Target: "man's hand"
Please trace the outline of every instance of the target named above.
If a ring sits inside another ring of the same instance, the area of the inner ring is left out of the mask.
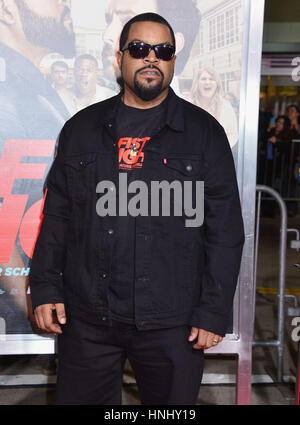
[[[190,335],[188,339],[188,341],[193,341],[197,338],[198,338],[197,343],[192,347],[195,349],[207,349],[216,345],[220,342],[222,341],[223,337],[208,331],[194,327],[192,327]]]
[[[49,333],[56,333],[61,334],[62,330],[58,323],[62,324],[66,324],[66,319],[65,308],[63,303],[58,303],[54,304],[46,304],[40,305],[34,309],[34,313],[35,319],[38,327],[42,330]],[[54,312],[56,309],[56,317]]]

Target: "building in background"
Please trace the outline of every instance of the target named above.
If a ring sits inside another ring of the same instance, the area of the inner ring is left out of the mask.
[[[221,80],[224,93],[230,93],[235,98],[239,98],[240,94],[241,65],[241,61],[243,38],[243,0],[227,0],[222,2],[214,0],[208,2],[204,0],[198,0],[197,4],[201,14],[201,21],[198,35],[192,50],[189,61],[180,77],[180,85],[185,93],[191,89],[193,77],[199,68],[207,67],[212,68],[219,74]]]

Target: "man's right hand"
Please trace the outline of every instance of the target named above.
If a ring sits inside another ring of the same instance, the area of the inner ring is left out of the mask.
[[[55,304],[46,304],[40,305],[35,308],[34,313],[35,319],[38,327],[42,330],[49,333],[56,333],[61,334],[62,330],[59,324],[66,324],[66,319],[65,308],[63,303],[57,303]],[[56,317],[54,312],[56,311]]]

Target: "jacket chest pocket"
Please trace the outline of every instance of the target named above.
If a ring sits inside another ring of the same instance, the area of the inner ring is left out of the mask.
[[[82,203],[86,201],[88,194],[96,190],[95,180],[96,172],[96,153],[84,153],[86,154],[77,155],[66,157],[64,163],[66,167],[71,189],[71,195],[73,199],[77,202]]]
[[[161,161],[163,169],[163,174],[167,176],[168,179],[181,180],[183,181],[188,180],[202,179],[204,171],[204,166],[203,159],[198,156],[185,156],[181,155],[181,156],[166,155]]]

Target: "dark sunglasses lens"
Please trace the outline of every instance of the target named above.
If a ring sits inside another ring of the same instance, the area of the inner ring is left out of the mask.
[[[174,47],[166,45],[159,45],[155,47],[155,51],[157,58],[161,60],[168,61],[172,59],[174,55]]]
[[[141,59],[147,57],[150,51],[149,46],[143,43],[136,43],[128,46],[129,52],[132,57],[136,59]]]

